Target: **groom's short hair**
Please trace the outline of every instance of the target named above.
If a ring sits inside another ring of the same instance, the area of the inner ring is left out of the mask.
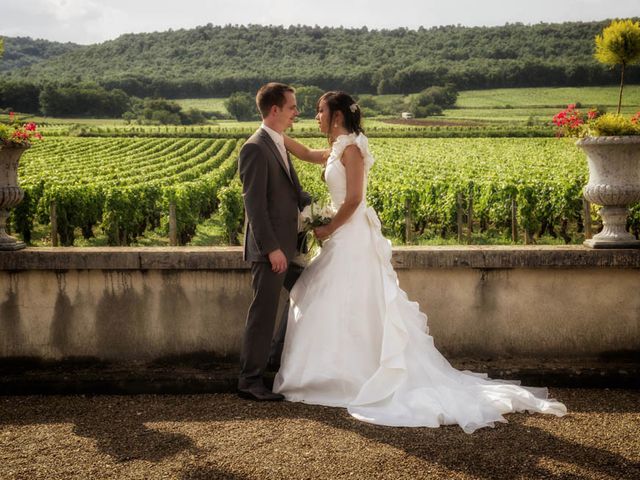
[[[267,117],[272,107],[275,105],[279,107],[283,107],[286,101],[285,94],[287,92],[295,93],[295,89],[288,85],[275,82],[271,82],[262,86],[258,91],[256,97],[256,104],[263,118]]]

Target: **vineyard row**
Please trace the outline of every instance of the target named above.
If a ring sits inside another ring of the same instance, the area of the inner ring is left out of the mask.
[[[371,147],[376,161],[369,176],[367,200],[377,211],[388,235],[399,239],[440,236],[449,238],[459,234],[461,222],[480,232],[497,231],[511,237],[515,223],[531,241],[544,232],[574,242],[587,224],[597,219],[597,205],[586,213],[581,188],[587,183],[588,173],[584,154],[569,141],[558,139],[470,139],[372,138]],[[186,243],[194,233],[197,224],[218,208],[231,242],[237,241],[243,218],[241,188],[236,173],[237,157],[242,142],[231,139],[69,138],[62,140],[49,140],[31,149],[24,157],[20,172],[27,198],[13,213],[14,228],[29,240],[34,220],[46,225],[50,220],[51,205],[56,204],[57,226],[62,244],[72,244],[74,229],[81,228],[84,236],[90,236],[94,226],[101,225],[113,245],[128,244],[149,229],[168,229],[169,205],[175,205],[179,243]],[[318,166],[295,161],[302,185],[317,199],[328,199],[328,194]],[[640,227],[640,203],[631,208],[629,228],[637,237]],[[326,147],[326,139],[315,138],[303,140],[314,148]]]
[[[84,238],[91,238],[95,225],[100,225],[106,234],[110,245],[127,245],[150,229],[168,229],[168,213],[171,204],[175,210],[177,219],[177,236],[183,245],[192,237],[199,222],[213,213],[218,205],[218,191],[230,181],[237,169],[237,155],[243,142],[234,140],[182,140],[160,141],[115,139],[98,141],[67,140],[46,142],[26,154],[20,170],[25,198],[12,214],[12,223],[25,241],[30,241],[35,220],[43,225],[51,223],[51,212],[55,211],[56,230],[63,245],[73,245],[74,231],[80,227]]]

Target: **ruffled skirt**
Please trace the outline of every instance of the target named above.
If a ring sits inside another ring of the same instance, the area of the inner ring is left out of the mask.
[[[436,427],[440,425],[458,424],[467,433],[505,420],[503,414],[524,411],[564,415],[567,409],[562,403],[547,399],[547,390],[543,388],[525,388],[511,382],[488,379],[486,375],[457,370],[438,352],[428,331],[427,318],[399,287],[397,276],[391,265],[391,244],[382,236],[380,223],[375,210],[362,204],[345,225],[336,231],[305,270],[293,288],[281,368],[274,381],[274,389],[290,401],[347,408],[351,416],[378,425]]]

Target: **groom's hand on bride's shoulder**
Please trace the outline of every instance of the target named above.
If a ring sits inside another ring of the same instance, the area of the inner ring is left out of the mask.
[[[272,267],[272,271],[276,273],[284,273],[287,269],[287,261],[286,257],[280,248],[269,253],[268,257]]]

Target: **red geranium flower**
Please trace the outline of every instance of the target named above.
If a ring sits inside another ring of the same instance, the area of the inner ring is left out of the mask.
[[[14,112],[9,112],[9,123],[0,123],[0,146],[29,146],[34,139],[40,140],[43,136],[37,130],[37,125],[33,122],[29,122],[23,125],[18,122]]]
[[[578,109],[576,108],[576,104],[569,104],[566,109],[556,114],[553,118],[553,122],[558,128],[557,136],[580,136],[583,131],[583,127],[587,121],[593,120],[599,116],[599,112],[594,108],[589,110],[586,116]]]

